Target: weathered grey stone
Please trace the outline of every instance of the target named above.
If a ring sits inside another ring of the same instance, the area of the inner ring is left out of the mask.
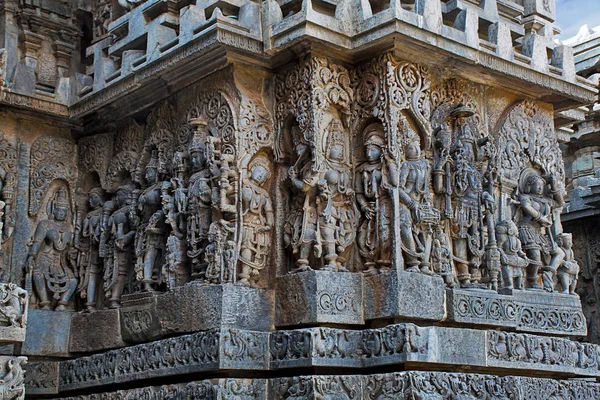
[[[362,284],[363,278],[362,274],[329,272],[325,271],[314,270],[306,272],[291,274],[276,278],[275,321],[275,326],[292,326],[326,324],[364,324],[363,309],[363,289]]]
[[[69,351],[73,353],[86,353],[111,349],[125,346],[121,333],[121,324],[119,314],[119,310],[102,310],[91,313],[77,313],[72,316],[71,323]]]
[[[43,395],[58,394],[59,366],[59,362],[51,361],[37,361],[27,363],[25,378],[25,390],[28,395]]]
[[[29,310],[29,322],[27,328],[25,340],[22,347],[22,354],[29,356],[56,357],[69,357],[69,349],[70,333],[72,313],[68,312],[57,312],[46,310]]]
[[[272,320],[274,303],[272,291],[230,284],[218,285],[204,285],[200,283],[191,283],[164,294],[140,294],[123,296],[121,312],[121,326],[125,340],[132,343],[154,340],[175,333],[186,333],[221,328],[230,328],[269,331],[273,325]]]
[[[28,309],[28,293],[14,284],[10,283],[0,283],[0,343],[23,342],[25,339],[25,335],[27,323]]]
[[[586,321],[581,308],[581,304],[578,296],[538,291],[519,290],[509,291],[510,295],[504,295],[488,290],[474,290],[448,289],[446,295],[448,303],[448,321],[461,324],[505,327],[524,332],[541,333],[549,333],[557,335],[576,336],[585,336],[587,332]]]
[[[14,399],[21,400],[25,398],[25,393],[24,378],[25,372],[24,367],[27,362],[27,357],[12,357],[0,356],[0,394],[3,399]]]
[[[410,273],[402,271],[391,271],[372,276],[368,276],[364,278],[365,296],[365,320],[396,318],[397,319],[410,319],[440,321],[445,318],[445,299],[444,282],[440,277],[427,275],[419,273]]]
[[[60,363],[59,392],[109,384],[130,382],[145,379],[165,377],[183,374],[224,370],[268,370],[268,333],[230,329],[213,330],[131,346]]]

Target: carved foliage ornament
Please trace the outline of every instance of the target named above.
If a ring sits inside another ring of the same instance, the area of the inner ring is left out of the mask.
[[[101,134],[80,140],[78,144],[79,150],[79,161],[80,175],[93,172],[97,173],[100,178],[100,182],[103,188],[106,188],[107,180],[107,170],[112,157],[113,143],[113,134]]]
[[[77,175],[76,154],[76,149],[75,145],[71,140],[64,138],[42,136],[35,141],[31,149],[30,182],[30,196],[29,215],[36,216],[43,198],[52,182],[57,179],[65,180],[72,191],[76,184]]]

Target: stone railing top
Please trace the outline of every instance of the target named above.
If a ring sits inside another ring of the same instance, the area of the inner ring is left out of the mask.
[[[72,100],[71,117],[83,116],[140,86],[147,87],[146,81],[200,57],[215,45],[237,52],[254,54],[254,58],[273,66],[285,61],[279,54],[301,42],[315,40],[325,47],[335,49],[357,59],[392,47],[401,48],[404,56],[422,56],[424,49],[432,50],[440,56],[431,63],[444,65],[449,58],[457,59],[464,64],[464,74],[475,72],[475,68],[486,67],[488,72],[549,89],[560,96],[549,96],[563,108],[591,101],[594,89],[587,81],[579,79],[575,73],[572,48],[553,42],[555,13],[554,1],[547,2],[498,0],[484,3],[462,0],[447,2],[436,0],[417,0],[414,5],[402,5],[395,1],[372,3],[347,0],[336,2],[320,0],[296,0],[255,2],[236,0],[198,0],[194,2],[169,0],[122,0],[130,10],[108,25],[108,34],[87,49],[87,55],[93,59],[85,77],[80,77],[76,97]]]

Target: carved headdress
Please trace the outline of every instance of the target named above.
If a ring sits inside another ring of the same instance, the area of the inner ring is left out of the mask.
[[[152,150],[151,158],[150,159],[147,164],[146,169],[154,169],[158,170],[159,168],[159,161],[158,157],[157,150]]]
[[[248,167],[248,171],[252,172],[255,168],[260,167],[264,168],[267,173],[268,174],[266,179],[268,179],[271,175],[271,163],[269,159],[266,155],[262,154],[259,154],[250,162]]]
[[[205,140],[206,134],[208,127],[208,122],[206,118],[199,116],[201,117],[194,118],[190,120],[190,124],[192,125],[194,133],[189,147],[189,152],[192,153],[198,151],[205,151]]]
[[[372,123],[365,128],[364,133],[364,146],[371,145],[377,146],[383,149],[386,147],[386,141],[382,125],[379,123]]]
[[[347,162],[349,154],[348,145],[345,135],[345,132],[342,124],[340,120],[335,119],[330,122],[327,128],[326,137],[326,147],[325,145],[326,153],[325,152],[326,158],[329,158],[329,153],[331,149],[335,146],[339,145],[343,147],[343,152],[342,159]]]

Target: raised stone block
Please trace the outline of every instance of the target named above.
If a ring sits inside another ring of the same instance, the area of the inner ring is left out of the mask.
[[[261,331],[270,331],[273,325],[273,316],[274,300],[272,291],[230,284],[218,285],[204,285],[196,283],[191,283],[164,294],[140,294],[123,296],[121,315],[121,323],[123,338],[129,342],[141,342],[153,340],[172,334],[194,332],[220,328],[231,328]]]
[[[25,340],[22,347],[22,354],[29,356],[62,357],[69,357],[69,349],[71,318],[73,313],[69,312],[60,312],[45,310],[29,310],[29,322],[27,329]]]
[[[74,314],[71,320],[72,327],[71,331],[69,349],[72,353],[101,351],[126,346],[121,335],[121,327],[119,318],[119,310],[103,310],[90,313],[80,313]]]
[[[344,272],[335,272],[313,270],[276,278],[276,297],[275,326],[294,326],[328,324],[360,325],[364,324],[363,309],[363,274]]]
[[[25,379],[25,388],[28,395],[41,395],[58,394],[59,362],[51,362],[31,362],[27,364]]]
[[[558,335],[577,336],[583,336],[587,334],[587,325],[581,308],[581,304],[578,296],[558,293],[549,293],[541,291],[514,290],[504,296],[493,291],[481,290],[448,289],[446,294],[448,303],[448,321],[454,323],[511,328],[517,331],[537,333],[549,333]]]
[[[230,284],[216,285],[205,285],[192,283],[175,289],[172,293],[158,297],[159,313],[159,318],[162,328],[167,331],[180,332],[192,332],[217,328],[231,328],[261,331],[268,331],[272,329],[273,323],[274,297],[272,291]]]
[[[418,273],[412,273],[401,271],[393,271],[365,277],[365,320],[382,319],[410,319],[440,321],[445,318],[445,286],[442,278]]]

